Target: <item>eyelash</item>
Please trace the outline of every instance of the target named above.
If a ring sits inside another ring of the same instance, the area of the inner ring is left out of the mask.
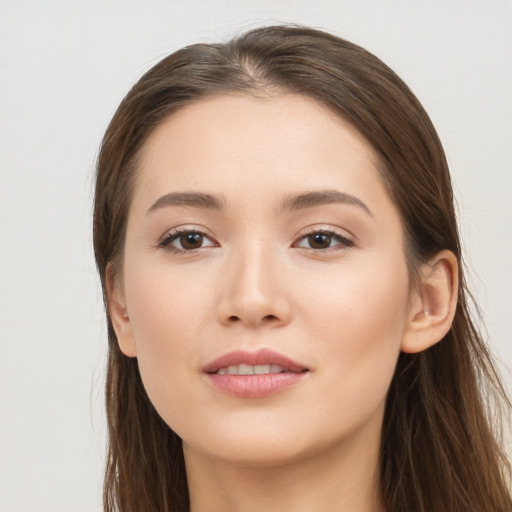
[[[301,235],[299,241],[304,240],[314,235],[324,235],[330,237],[332,241],[336,241],[337,245],[323,249],[305,248],[303,249],[310,250],[317,252],[328,252],[336,250],[346,249],[355,246],[354,240],[333,230],[321,229],[316,229]],[[297,242],[295,242],[293,247],[297,247]]]
[[[182,254],[192,254],[206,247],[202,247],[193,249],[181,249],[173,246],[172,243],[185,235],[195,234],[210,240],[209,236],[204,232],[198,229],[186,228],[176,228],[165,235],[158,244],[157,247],[173,253]],[[315,249],[311,247],[302,247],[303,249],[323,253],[353,247],[355,244],[351,238],[331,230],[323,229],[316,229],[301,235],[297,241],[302,241],[314,235],[324,235],[329,237],[333,240],[337,242],[337,245],[323,249]],[[293,247],[300,248],[295,241]],[[215,244],[213,244],[207,247],[215,247]]]
[[[205,238],[209,239],[208,235],[202,231],[197,229],[187,228],[175,228],[175,229],[167,233],[158,244],[158,247],[166,250],[173,253],[178,253],[182,254],[187,253],[194,253],[203,248],[187,250],[174,247],[171,244],[176,240],[185,235],[194,234],[200,235]]]

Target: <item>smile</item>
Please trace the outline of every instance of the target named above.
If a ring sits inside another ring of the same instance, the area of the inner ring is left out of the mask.
[[[281,366],[276,364],[256,365],[241,364],[239,365],[233,365],[226,367],[219,368],[216,373],[220,375],[253,375],[276,374],[286,372],[286,370]]]
[[[241,398],[261,398],[271,396],[299,383],[309,372],[308,368],[272,350],[264,349],[256,352],[237,351],[226,354],[207,365],[202,371],[208,382],[216,390],[226,394]]]

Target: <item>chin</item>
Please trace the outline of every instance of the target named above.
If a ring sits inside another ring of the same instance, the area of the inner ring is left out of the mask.
[[[343,443],[344,432],[333,432],[309,431],[296,425],[286,424],[272,425],[268,423],[263,427],[258,421],[249,426],[233,425],[230,429],[226,424],[221,431],[210,430],[209,434],[203,430],[200,439],[183,439],[185,454],[194,452],[223,463],[243,467],[261,468],[280,467],[298,463],[326,452],[338,444]]]
[[[240,467],[265,468],[284,466],[295,463],[303,459],[308,457],[307,450],[299,448],[296,443],[285,443],[282,441],[270,442],[262,438],[257,439],[249,438],[236,440],[231,439],[227,444],[211,446],[203,448],[197,447],[191,449],[198,449],[208,456],[224,463]],[[189,447],[185,447],[185,453]]]
[[[310,438],[306,432],[299,432],[297,427],[285,422],[271,422],[268,418],[253,417],[248,421],[235,421],[232,417],[228,420],[219,422],[214,420],[201,422],[195,429],[186,428],[174,430],[179,434],[181,429],[184,435],[182,436],[185,453],[189,452],[201,453],[208,457],[244,466],[268,466],[283,465],[300,458],[306,447]]]

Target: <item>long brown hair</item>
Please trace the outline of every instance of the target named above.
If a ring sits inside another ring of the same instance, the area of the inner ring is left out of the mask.
[[[172,113],[207,96],[225,93],[259,94],[277,92],[292,92],[312,97],[352,124],[370,142],[380,159],[380,171],[402,218],[406,236],[406,250],[412,279],[419,264],[445,248],[455,253],[460,265],[458,305],[451,330],[440,343],[419,354],[401,354],[388,395],[381,440],[379,492],[386,509],[391,512],[443,512],[512,511],[512,501],[507,486],[511,468],[498,442],[495,404],[511,407],[488,351],[469,314],[471,297],[466,290],[449,172],[444,152],[430,119],[412,92],[390,68],[364,49],[324,32],[297,26],[278,26],[255,29],[224,44],[200,44],[186,47],[165,58],[145,74],[124,98],[107,129],[98,159],[94,219],[94,250],[105,297],[108,271],[121,275],[125,230],[139,151],[154,128]],[[104,489],[105,511],[188,511],[188,493],[181,441],[154,410],[144,389],[135,359],[124,356],[120,350],[107,310],[109,353],[106,392],[109,444]]]

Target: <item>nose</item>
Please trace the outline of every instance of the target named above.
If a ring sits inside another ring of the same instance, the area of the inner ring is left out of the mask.
[[[266,244],[260,244],[263,246],[234,252],[225,263],[225,268],[219,280],[218,320],[225,325],[233,325],[237,324],[253,327],[265,325],[276,327],[284,326],[290,322],[292,314],[290,301],[283,287],[283,266],[278,264],[278,260]]]

